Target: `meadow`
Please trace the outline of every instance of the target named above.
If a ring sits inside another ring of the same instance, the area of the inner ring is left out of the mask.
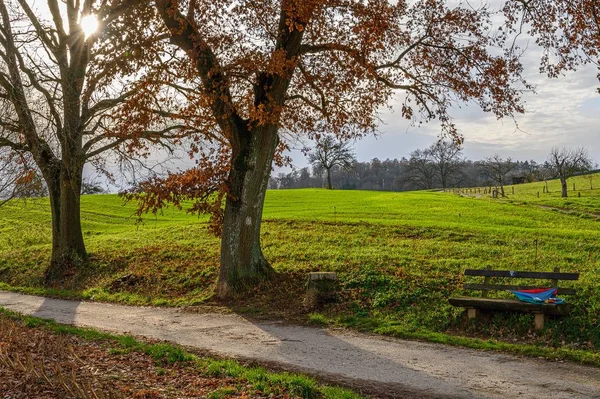
[[[479,347],[495,347],[521,352],[569,358],[600,365],[600,194],[600,174],[572,179],[580,191],[570,192],[571,197],[562,200],[558,182],[548,182],[549,193],[542,193],[543,182],[526,184],[506,187],[507,198],[492,199],[472,189],[460,192],[426,191],[401,193],[310,189],[268,191],[261,239],[264,252],[278,274],[244,297],[218,304],[212,297],[219,259],[219,240],[206,231],[206,218],[170,208],[159,215],[146,215],[142,223],[136,223],[135,204],[125,204],[115,195],[82,196],[82,215],[84,234],[91,257],[83,272],[71,275],[62,287],[43,287],[43,271],[49,260],[51,239],[48,208],[44,200],[11,203],[0,210],[0,288],[51,295],[135,304],[179,306],[225,306],[254,317],[276,317],[298,322],[347,326],[380,333]],[[578,295],[567,300],[575,305],[571,316],[549,320],[540,332],[532,330],[532,315],[495,313],[467,322],[461,309],[451,307],[447,302],[449,296],[473,294],[462,289],[464,268],[485,268],[544,271],[555,268],[581,273],[579,281],[564,284],[578,289]],[[306,273],[310,271],[336,271],[340,278],[339,301],[317,312],[304,311],[301,303]]]

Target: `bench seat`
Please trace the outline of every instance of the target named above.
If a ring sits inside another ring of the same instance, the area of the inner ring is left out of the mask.
[[[464,276],[484,277],[483,283],[468,283],[463,285],[463,289],[481,291],[481,297],[457,297],[447,299],[452,306],[465,308],[469,319],[476,318],[479,310],[487,310],[530,313],[534,314],[534,325],[536,329],[543,329],[546,315],[565,316],[571,312],[571,305],[566,303],[558,304],[538,304],[512,299],[488,298],[488,293],[495,291],[513,291],[526,290],[541,287],[555,288],[558,295],[573,295],[577,292],[574,288],[558,287],[559,280],[569,280],[573,281],[579,279],[579,273],[561,273],[557,266],[553,272],[514,271],[504,270],[492,270],[490,266],[484,269],[465,269]],[[493,283],[492,279],[516,279],[517,284]],[[551,283],[531,284],[529,280],[550,280]]]
[[[515,311],[529,313],[540,313],[550,315],[560,315],[565,316],[569,314],[571,309],[571,304],[537,304],[529,303],[517,300],[506,299],[486,298],[462,297],[458,297],[454,298],[449,298],[449,303],[454,306],[458,307],[479,309],[509,311]]]

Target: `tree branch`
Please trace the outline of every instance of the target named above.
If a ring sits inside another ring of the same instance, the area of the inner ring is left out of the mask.
[[[212,110],[220,127],[226,136],[238,131],[243,124],[242,118],[238,114],[233,104],[228,81],[217,58],[209,45],[203,40],[202,36],[192,22],[187,19],[178,9],[178,0],[156,0],[156,6],[162,19],[171,34],[170,41],[186,52],[193,61],[200,76],[205,94],[212,99]]]

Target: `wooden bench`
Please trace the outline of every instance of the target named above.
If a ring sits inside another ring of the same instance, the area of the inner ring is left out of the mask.
[[[512,299],[487,298],[489,291],[524,290],[538,288],[557,288],[557,296],[574,295],[577,290],[570,288],[558,288],[559,280],[578,280],[580,273],[561,273],[559,268],[555,268],[553,272],[539,272],[496,270],[488,268],[479,270],[471,269],[465,270],[464,275],[484,277],[483,284],[464,284],[464,289],[481,291],[481,297],[465,297],[449,298],[449,303],[454,306],[466,308],[469,319],[476,318],[479,309],[490,310],[532,313],[535,315],[534,323],[536,330],[544,327],[545,315],[568,315],[571,309],[571,305],[566,303],[560,304],[534,304]],[[545,280],[550,280],[550,284],[530,285],[514,285],[494,284],[490,283],[492,278],[509,278]]]

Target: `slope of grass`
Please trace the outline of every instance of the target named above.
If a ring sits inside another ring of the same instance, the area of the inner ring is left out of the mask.
[[[262,241],[265,254],[279,273],[273,282],[267,282],[246,297],[228,304],[235,310],[307,321],[329,322],[402,336],[429,338],[437,334],[460,335],[596,352],[600,349],[600,238],[599,219],[590,214],[600,203],[600,178],[597,187],[586,196],[564,199],[548,197],[545,203],[532,194],[536,184],[515,186],[515,195],[500,199],[435,192],[392,193],[356,191],[332,191],[311,189],[271,191],[267,193]],[[157,217],[148,216],[143,224],[135,225],[132,205],[124,206],[115,195],[83,196],[83,227],[91,260],[82,273],[70,277],[59,292],[42,286],[42,275],[49,258],[50,246],[49,216],[45,202],[16,203],[0,210],[0,282],[6,288],[17,287],[32,292],[135,304],[178,305],[210,304],[219,260],[219,240],[206,233],[206,219],[172,209]],[[564,283],[579,289],[579,295],[567,299],[575,305],[572,316],[550,320],[541,332],[532,331],[532,315],[497,313],[473,322],[466,322],[461,310],[447,305],[448,296],[470,294],[462,289],[464,269],[487,267],[514,270],[551,270],[555,267],[581,273],[580,281]],[[316,271],[338,271],[340,278],[340,301],[311,316],[301,308],[305,272]],[[567,212],[555,208],[576,210]]]
[[[505,186],[506,200],[534,205],[556,208],[558,210],[564,210],[574,213],[578,213],[583,217],[600,217],[600,173],[595,173],[586,175],[576,176],[568,179],[568,198],[561,198],[561,185],[559,180],[551,180],[547,182],[538,182],[523,184]],[[466,189],[467,194],[481,194],[482,190]]]

